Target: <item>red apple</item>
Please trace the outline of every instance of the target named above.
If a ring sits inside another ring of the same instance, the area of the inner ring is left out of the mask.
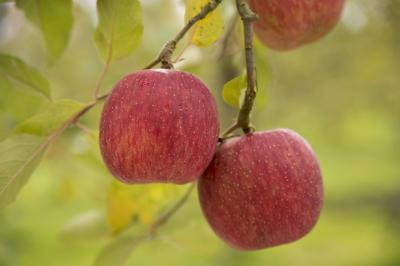
[[[277,129],[275,130],[250,134],[226,140],[219,148],[213,160],[199,181],[198,191],[203,212],[210,225],[217,235],[233,247],[244,250],[255,250],[291,242],[303,237],[313,228],[319,217],[323,200],[323,188],[319,164],[309,144],[295,132],[285,129]]]
[[[116,85],[104,106],[101,119],[100,132],[100,144],[101,152],[105,162],[112,174],[122,181],[128,183],[166,182],[180,184],[191,182],[200,176],[211,161],[215,151],[218,139],[219,127],[218,116],[215,101],[205,84],[193,75],[184,72],[171,70],[144,70],[126,76]]]
[[[276,50],[289,50],[297,47],[317,40],[329,32],[337,23],[340,18],[341,12],[344,4],[344,0],[247,0],[252,10],[258,14],[259,18],[254,25],[255,33],[262,42],[269,47]]]

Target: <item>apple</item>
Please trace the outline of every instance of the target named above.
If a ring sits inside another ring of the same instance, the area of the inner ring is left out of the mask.
[[[306,235],[315,225],[319,217],[323,201],[323,188],[319,164],[311,147],[301,136],[291,130],[283,129],[253,133],[229,139],[220,145],[212,162],[199,180],[198,189],[200,203],[204,214],[211,227],[219,237],[233,247],[242,250],[255,250],[280,245],[294,241]]]
[[[259,18],[254,24],[255,35],[267,46],[276,50],[290,50],[302,45],[316,41],[332,30],[339,20],[344,4],[344,0],[248,0],[251,9],[258,14]]]
[[[146,70],[127,75],[114,87],[104,106],[101,118],[100,129],[100,148],[105,163],[113,175],[125,183],[149,183],[154,182],[184,184],[192,181],[198,178],[210,163],[215,152],[219,131],[219,124],[217,110],[214,98],[205,84],[193,75],[185,72],[172,70],[162,69],[158,70]]]

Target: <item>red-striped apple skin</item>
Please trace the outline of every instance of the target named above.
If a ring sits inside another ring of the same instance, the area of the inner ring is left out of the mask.
[[[257,36],[265,45],[273,49],[283,51],[293,49],[304,44],[310,43],[318,40],[332,30],[339,20],[344,4],[344,0],[248,0],[251,9],[258,14],[259,18],[254,25],[254,29]]]
[[[323,202],[323,188],[320,167],[315,155],[309,144],[299,135],[291,130],[283,129],[254,133],[226,140],[219,148],[213,160],[199,181],[198,188],[200,203],[204,214],[211,227],[219,237],[233,247],[242,250],[256,250],[292,242],[306,235],[315,225],[319,217]]]
[[[113,175],[125,183],[150,183],[154,182],[184,184],[193,181],[201,175],[212,159],[218,139],[219,125],[217,110],[214,98],[204,83],[191,74],[182,71],[166,70],[144,70],[126,76],[114,87],[103,108],[100,126],[100,148],[105,163]]]

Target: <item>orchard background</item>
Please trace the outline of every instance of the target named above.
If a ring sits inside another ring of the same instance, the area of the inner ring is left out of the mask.
[[[95,261],[100,265],[119,265],[115,262],[129,258],[126,265],[283,265],[400,265],[400,74],[400,0],[348,0],[341,21],[332,33],[320,41],[289,52],[275,52],[256,43],[256,58],[260,91],[252,121],[259,131],[279,127],[290,127],[308,139],[315,149],[321,164],[325,188],[325,203],[320,221],[311,233],[298,242],[270,249],[247,253],[236,251],[228,247],[215,236],[202,216],[196,193],[192,193],[185,206],[160,228],[152,239],[136,244],[135,237],[146,231],[159,215],[180,198],[188,186],[158,185],[123,185],[112,178],[106,169],[98,151],[98,128],[100,103],[82,117],[77,124],[71,126],[49,147],[37,169],[11,205],[0,210],[0,265],[34,266],[39,265],[90,265]],[[18,131],[46,138],[75,112],[90,102],[107,56],[98,37],[98,21],[95,0],[80,0],[52,6],[49,1],[43,1],[48,9],[35,13],[32,1],[0,2],[0,138],[2,142],[0,157],[2,163],[16,155],[4,145]],[[113,59],[101,87],[104,94],[123,76],[142,68],[152,62],[160,50],[184,25],[185,3],[177,0],[142,0],[142,11],[135,5],[136,23],[144,26],[143,35],[138,28],[123,36],[122,40],[130,45],[129,49],[119,48],[121,60]],[[188,37],[181,42],[174,57],[185,50],[176,68],[194,73],[206,83],[217,99],[222,130],[230,126],[238,111],[223,101],[222,88],[228,81],[243,73],[242,37],[235,27],[223,51],[224,37],[209,47],[201,48],[192,45],[186,49]],[[229,29],[234,9],[233,1],[223,1],[219,11],[224,19],[213,21]],[[10,54],[37,71],[25,70],[23,77],[10,76]],[[23,122],[37,113],[35,123]],[[214,29],[211,36],[223,33]],[[57,104],[49,104],[49,95]]]

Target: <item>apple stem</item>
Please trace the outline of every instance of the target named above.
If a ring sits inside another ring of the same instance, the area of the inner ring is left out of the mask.
[[[171,69],[173,68],[172,60],[171,59],[172,55],[175,50],[178,43],[195,24],[199,21],[203,19],[211,12],[216,9],[223,0],[210,0],[206,5],[202,7],[201,11],[195,16],[189,20],[182,30],[178,32],[178,34],[171,40],[166,43],[155,60],[145,67],[144,69],[150,69],[159,64],[160,62],[162,68]]]
[[[223,138],[225,138],[231,133],[237,129],[241,128],[245,134],[253,132],[255,129],[250,123],[250,118],[251,112],[253,108],[257,92],[257,88],[256,67],[253,49],[253,38],[254,34],[253,30],[252,25],[258,18],[257,14],[252,11],[245,0],[236,0],[237,9],[243,24],[244,32],[245,60],[246,58],[247,83],[247,87],[244,100],[239,112],[238,117],[236,123],[226,130],[223,135]]]

